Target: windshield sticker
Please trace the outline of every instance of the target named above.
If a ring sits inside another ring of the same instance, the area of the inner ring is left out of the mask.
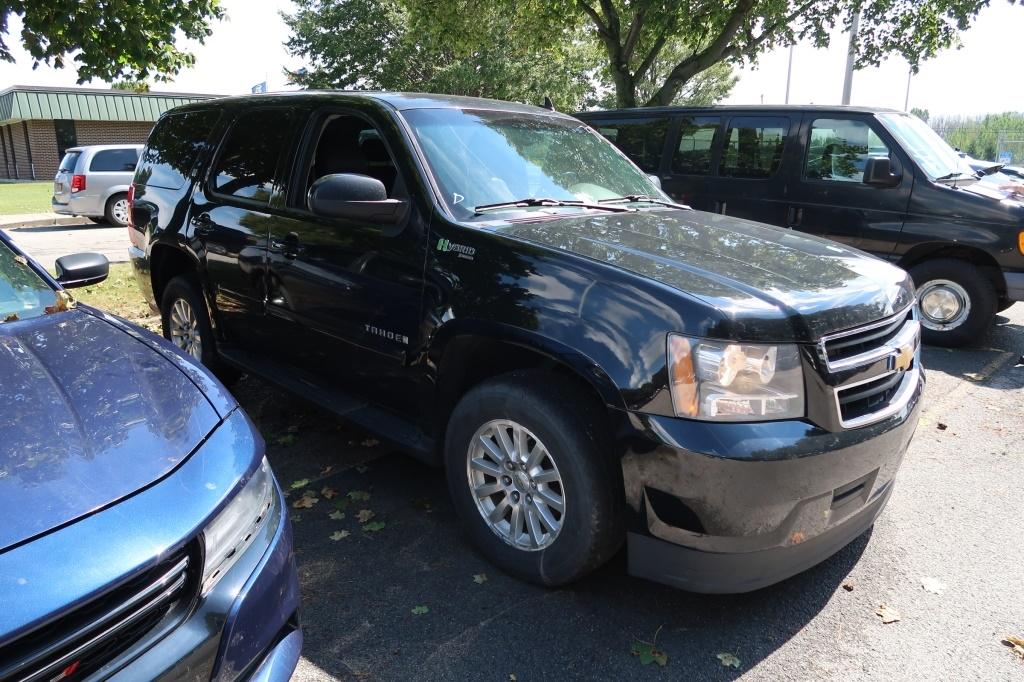
[[[457,253],[459,257],[464,259],[473,260],[475,256],[475,248],[460,244],[451,242],[445,238],[439,238],[436,245],[436,250],[442,253],[453,252]]]
[[[458,193],[453,193],[453,203],[454,205],[458,205],[460,203],[465,199],[464,195],[462,195]]]

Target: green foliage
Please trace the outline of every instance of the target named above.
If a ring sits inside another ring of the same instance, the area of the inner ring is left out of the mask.
[[[150,86],[148,82],[144,80],[123,80],[110,84],[113,89],[137,93],[146,93],[150,91]]]
[[[930,115],[929,110],[915,107],[910,109],[910,113],[916,116],[925,122],[929,122]]]
[[[5,41],[11,16],[18,15],[22,21],[21,40],[36,65],[43,63],[62,69],[69,58],[77,71],[79,84],[95,78],[107,81],[143,81],[149,78],[164,82],[194,63],[194,56],[175,47],[177,37],[203,42],[210,35],[209,22],[224,16],[218,0],[190,0],[186,2],[167,2],[163,0],[135,0],[128,2],[113,0],[9,0],[0,9],[0,60],[11,62],[13,57]]]
[[[929,123],[949,144],[973,157],[984,160],[997,161],[999,153],[1003,151],[1011,152],[1014,164],[1024,163],[1024,112],[1007,112],[999,114],[989,114],[977,117],[932,117]]]

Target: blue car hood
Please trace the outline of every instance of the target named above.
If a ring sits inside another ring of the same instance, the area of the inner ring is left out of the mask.
[[[29,320],[0,324],[0,518],[0,551],[89,514],[141,489],[166,475],[188,456],[221,421],[205,394],[169,359],[116,326],[80,309]]]

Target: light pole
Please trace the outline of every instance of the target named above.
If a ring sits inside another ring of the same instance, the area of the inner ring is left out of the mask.
[[[855,52],[856,38],[859,26],[860,11],[858,9],[852,17],[848,52],[845,75],[842,102],[843,105],[849,105],[851,100],[853,73],[855,61]]]
[[[789,50],[789,55],[785,97],[785,104],[789,104],[791,79],[792,71],[794,48],[794,44],[791,44]]]
[[[911,80],[913,73],[913,69],[911,66],[908,70],[908,75],[906,91],[905,103],[904,110],[909,112],[909,98],[910,92]]]

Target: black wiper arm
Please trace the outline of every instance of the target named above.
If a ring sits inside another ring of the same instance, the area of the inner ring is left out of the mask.
[[[546,206],[553,207],[574,207],[594,209],[615,212],[628,212],[636,210],[620,206],[613,206],[600,203],[593,203],[576,200],[567,200],[531,197],[513,201],[474,206],[474,212],[478,214],[489,211],[511,208],[542,207]]]
[[[955,171],[948,174],[935,178],[934,181],[939,182],[950,180],[963,176],[972,177],[976,177],[969,174],[965,173],[961,171]]]
[[[642,202],[686,210],[694,210],[690,206],[673,202],[661,200],[648,195],[638,194],[633,194],[612,198],[599,200],[599,203],[605,204],[626,203],[638,203]]]

